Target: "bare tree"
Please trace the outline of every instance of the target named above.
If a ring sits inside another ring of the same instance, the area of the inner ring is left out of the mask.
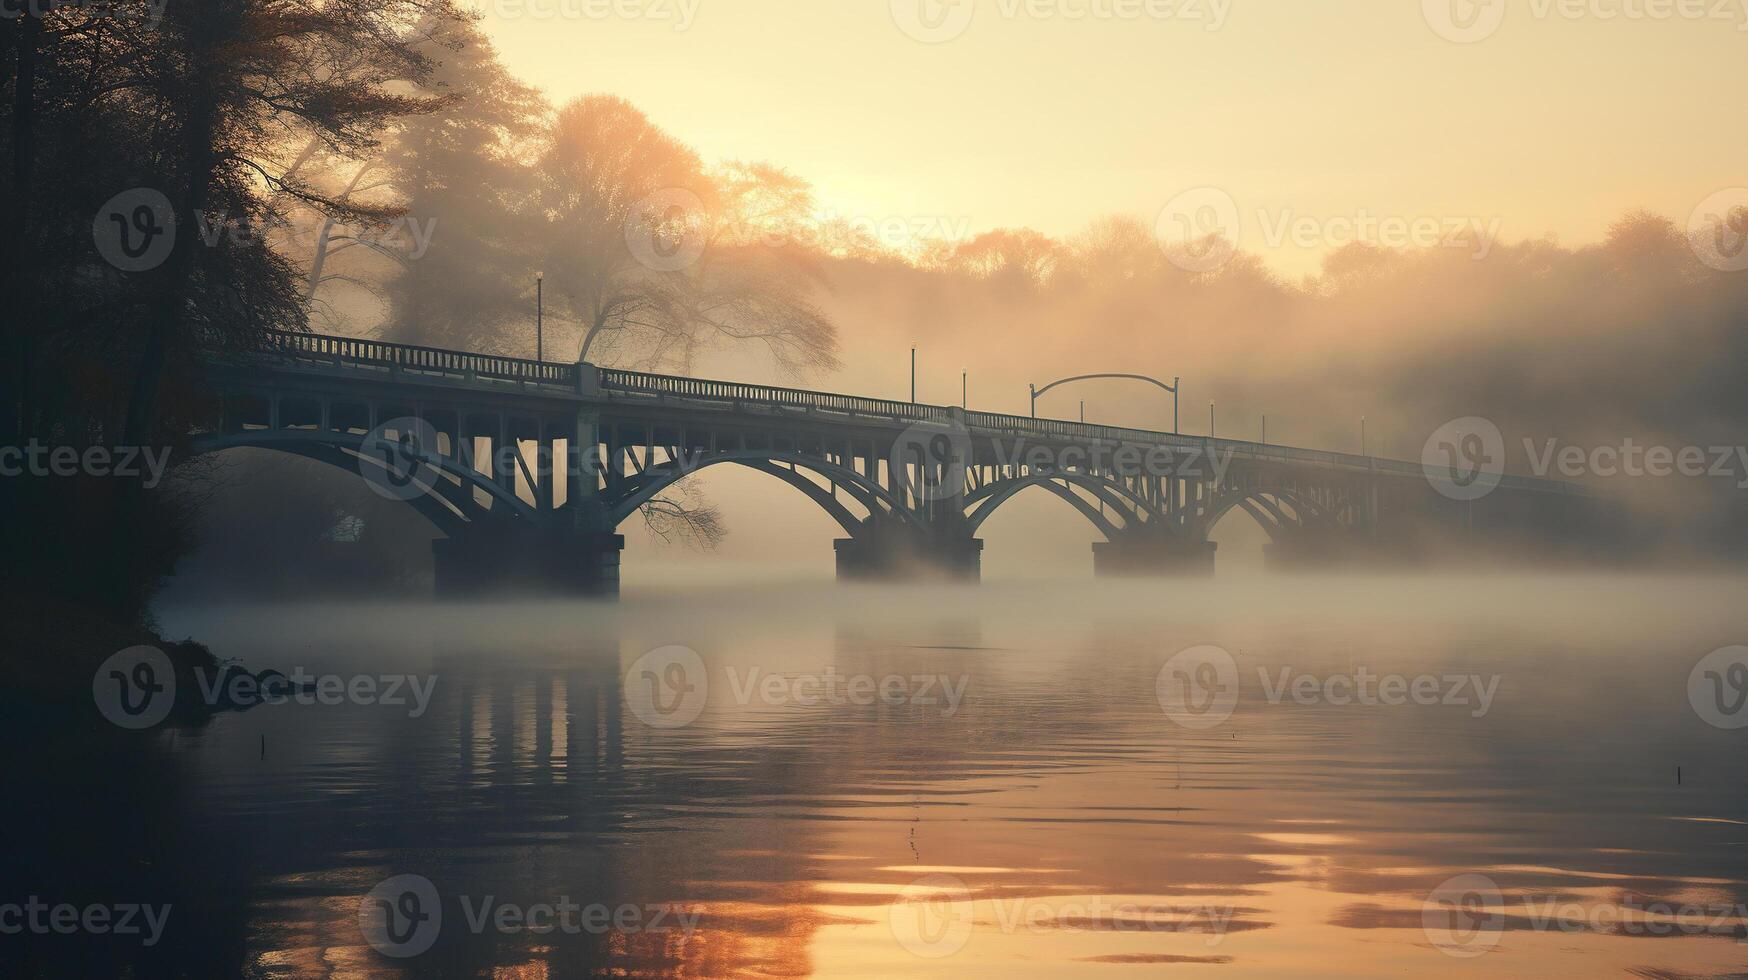
[[[665,543],[680,543],[702,550],[714,549],[727,534],[719,509],[707,501],[695,487],[681,483],[668,493],[653,498],[640,509],[646,529],[653,537]]]
[[[560,109],[538,168],[548,232],[545,252],[548,283],[578,335],[579,359],[611,358],[644,367],[688,370],[699,352],[715,346],[758,344],[790,376],[836,365],[836,329],[808,297],[819,281],[802,248],[752,239],[736,229],[735,205],[754,203],[769,221],[811,198],[800,183],[771,167],[738,166],[722,185],[706,173],[696,154],[654,126],[642,113],[620,98],[590,95]]]

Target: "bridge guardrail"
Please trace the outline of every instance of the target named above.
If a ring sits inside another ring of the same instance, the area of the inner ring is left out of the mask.
[[[524,359],[329,335],[277,331],[270,334],[269,349],[271,353],[330,366],[401,371],[463,379],[560,386],[575,390],[578,376],[576,364],[561,364]]]
[[[1215,451],[1266,460],[1309,462],[1418,478],[1424,473],[1420,463],[1351,454],[1049,419],[960,410],[955,408],[800,389],[699,379],[619,369],[599,369],[601,388],[625,393],[670,396],[733,404],[757,404],[900,421],[950,422],[961,415],[967,426],[1035,437],[1060,437],[1185,449],[1206,449],[1211,441]],[[465,380],[562,387],[577,392],[582,366],[329,335],[273,331],[268,352],[294,360],[329,366],[397,371]],[[1500,477],[1499,487],[1588,496],[1590,491],[1574,483],[1506,474]]]
[[[673,396],[720,402],[761,403],[794,408],[916,421],[950,421],[954,411],[944,407],[790,388],[696,379],[617,369],[602,369],[600,373],[602,388],[611,390]]]
[[[602,369],[601,381],[603,389],[722,402],[764,404],[901,420],[950,422],[958,410],[953,408],[780,387],[714,381],[615,369]],[[1209,438],[1146,430],[964,410],[962,416],[967,427],[997,430],[1019,436],[1063,437],[1147,446],[1168,446],[1186,450],[1206,450]],[[1216,452],[1240,454],[1263,460],[1307,462],[1419,478],[1425,475],[1421,463],[1217,438],[1211,441]],[[1588,491],[1574,484],[1503,474],[1498,485],[1505,488],[1587,495]]]

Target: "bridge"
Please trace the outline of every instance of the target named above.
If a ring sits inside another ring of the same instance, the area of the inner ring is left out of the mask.
[[[1004,504],[1033,486],[1058,497],[1097,530],[1093,566],[1100,575],[1212,572],[1215,550],[1209,531],[1234,508],[1247,512],[1268,533],[1270,562],[1288,566],[1385,551],[1428,525],[1472,533],[1576,534],[1589,520],[1591,497],[1573,485],[1506,475],[1484,500],[1463,502],[1435,491],[1420,463],[820,392],[487,355],[345,337],[282,331],[254,352],[208,355],[208,378],[222,401],[221,422],[191,442],[196,454],[248,447],[287,452],[363,474],[375,489],[418,508],[444,536],[433,543],[438,594],[462,595],[517,588],[580,594],[617,592],[623,523],[691,473],[730,463],[762,472],[800,493],[843,527],[835,551],[840,578],[938,574],[974,580],[981,570],[979,528]]]

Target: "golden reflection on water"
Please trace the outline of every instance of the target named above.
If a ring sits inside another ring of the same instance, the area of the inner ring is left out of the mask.
[[[684,605],[632,596],[616,611],[532,605],[428,611],[416,636],[374,625],[391,618],[329,611],[329,634],[299,637],[340,661],[438,673],[438,697],[417,722],[349,708],[303,718],[252,711],[180,744],[213,821],[311,819],[311,833],[283,855],[295,867],[257,879],[246,902],[247,968],[257,975],[391,976],[427,972],[370,950],[358,929],[359,898],[385,876],[416,871],[451,897],[673,904],[699,916],[692,933],[472,933],[449,907],[433,956],[452,973],[499,976],[840,977],[1280,976],[1727,976],[1748,971],[1748,855],[1742,737],[1707,726],[1687,707],[1683,684],[1695,660],[1748,631],[1729,600],[1741,582],[1592,579],[1585,588],[1526,577],[1505,581],[1245,582],[1243,595],[1210,583],[921,590],[707,593]],[[1499,676],[1491,706],[1270,703],[1259,679],[1287,665],[1297,672]],[[1244,688],[1230,720],[1209,730],[1185,730],[1160,708],[1155,677],[1175,651],[1211,642],[1232,651]],[[698,651],[712,685],[701,716],[681,729],[652,728],[627,707],[624,675],[645,651],[674,643]],[[792,679],[825,675],[967,679],[961,703],[797,703]],[[235,612],[204,627],[221,653],[272,664],[282,610]],[[1465,874],[1498,885],[1482,919],[1455,919],[1429,895]],[[287,763],[240,759],[224,747],[262,735],[290,745]],[[750,677],[783,678],[767,699]],[[1680,909],[1720,910],[1701,925]],[[340,816],[302,808],[314,796]]]

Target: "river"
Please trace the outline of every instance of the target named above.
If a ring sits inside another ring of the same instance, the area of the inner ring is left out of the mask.
[[[1714,977],[1748,972],[1748,733],[1742,676],[1703,657],[1748,640],[1742,578],[1523,574],[1488,576],[1357,576],[882,587],[749,579],[632,585],[619,603],[185,605],[158,611],[165,632],[207,642],[219,656],[298,677],[289,694],[194,729],[94,734],[39,748],[11,775],[17,834],[34,834],[28,888],[80,903],[104,900],[169,906],[157,938],[25,936],[24,972],[282,976],[714,977],[1567,976]]]

